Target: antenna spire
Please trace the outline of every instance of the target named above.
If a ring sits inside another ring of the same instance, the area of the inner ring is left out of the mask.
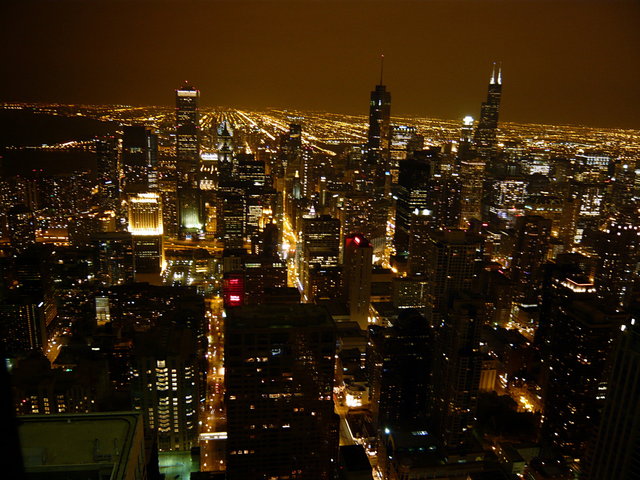
[[[497,82],[500,86],[502,83],[502,67],[501,63],[503,62],[499,62],[498,71]]]
[[[380,59],[380,85],[383,85],[383,80],[384,62],[384,54],[381,54]]]
[[[494,61],[492,64],[492,70],[491,74],[490,83],[492,85],[496,83],[495,75],[496,71],[496,64]]]

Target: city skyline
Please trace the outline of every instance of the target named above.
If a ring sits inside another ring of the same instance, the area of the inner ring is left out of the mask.
[[[393,114],[452,119],[479,115],[478,102],[494,61],[503,62],[504,92],[501,119],[507,122],[587,125],[597,127],[639,128],[636,113],[640,107],[640,95],[634,83],[640,72],[637,56],[640,34],[635,27],[640,17],[640,8],[630,2],[552,2],[541,4],[530,2],[423,2],[359,2],[354,0],[340,3],[292,2],[162,2],[147,10],[147,3],[121,2],[84,4],[56,2],[56,22],[42,21],[55,14],[45,2],[35,4],[40,15],[35,16],[17,3],[8,2],[2,30],[6,75],[0,81],[5,100],[97,104],[171,105],[167,91],[187,79],[203,91],[202,106],[224,105],[250,109],[279,108],[365,114],[366,93],[379,77],[379,54],[385,54],[385,83],[394,96]]]

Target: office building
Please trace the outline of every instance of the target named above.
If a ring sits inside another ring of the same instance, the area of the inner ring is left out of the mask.
[[[124,192],[128,193],[147,192],[157,189],[157,180],[155,177],[155,168],[157,164],[158,146],[158,142],[157,135],[153,133],[150,128],[142,126],[125,126],[123,129],[121,167],[123,176],[122,180]]]
[[[544,359],[547,381],[544,398],[544,408],[545,416],[542,428],[543,438],[557,448],[561,454],[569,455],[573,458],[583,458],[586,450],[587,443],[594,433],[593,429],[598,423],[600,417],[599,413],[604,404],[607,390],[607,377],[606,368],[612,348],[613,340],[622,325],[628,321],[628,314],[609,309],[595,298],[589,298],[582,300],[569,300],[559,303],[557,308],[551,310],[548,351]],[[569,285],[574,289],[580,289],[575,285]]]
[[[197,349],[194,335],[191,328],[164,322],[148,332],[137,335],[134,339],[134,348],[132,356],[132,402],[135,409],[141,411],[146,425],[157,432],[159,450],[188,450],[197,445],[198,437],[199,400],[198,385],[199,364],[197,360]]]
[[[198,108],[200,92],[186,82],[182,87],[176,90],[176,141],[177,169],[179,177],[182,183],[189,180],[194,181],[188,177],[194,174],[198,171],[200,165],[199,124],[199,112]]]
[[[461,293],[471,291],[474,281],[478,278],[482,265],[482,240],[480,236],[463,230],[451,230],[447,231],[434,231],[429,235],[430,241],[426,243],[425,247],[427,262],[425,276],[429,283],[428,294],[428,306],[435,313],[447,308],[448,303],[452,297]]]
[[[446,311],[441,317],[442,321],[435,329],[435,350],[433,375],[434,401],[434,422],[438,445],[446,450],[455,450],[466,447],[472,443],[471,430],[475,423],[482,362],[480,351],[480,328],[486,321],[485,303],[482,299],[457,294],[450,302]]]
[[[607,388],[606,400],[601,416],[599,428],[588,450],[584,478],[588,480],[601,480],[630,479],[637,476],[637,466],[640,454],[637,447],[640,440],[640,326],[636,324],[637,319],[634,314],[629,322],[621,326],[623,330],[618,339],[611,363],[612,367]]]
[[[413,309],[402,310],[391,328],[376,327],[371,330],[367,352],[367,365],[369,377],[371,406],[374,424],[380,431],[388,430],[395,431],[400,428],[410,426],[417,430],[426,425],[432,404],[432,332],[423,316]]]
[[[340,220],[327,215],[314,218],[303,218],[302,223],[300,243],[302,244],[299,271],[302,282],[304,292],[307,297],[311,296],[309,273],[314,266],[323,267],[333,267],[338,266],[340,241]]]
[[[350,317],[351,321],[356,321],[362,330],[366,330],[368,326],[369,308],[371,292],[372,263],[373,249],[368,240],[362,234],[353,234],[345,237],[343,253],[343,276],[344,294],[349,306]]]
[[[143,235],[150,236],[161,236],[163,233],[163,220],[161,199],[159,193],[139,193],[128,196],[128,230],[132,235],[137,236]]]
[[[108,287],[108,286],[124,284],[133,282],[134,274],[133,238],[130,232],[106,232],[94,234],[92,238],[92,245],[94,249],[94,268],[96,280],[103,286]]]
[[[292,305],[271,305],[237,307],[228,311],[225,326],[225,401],[227,412],[227,478],[247,480],[270,478],[291,478],[329,480],[336,474],[338,446],[338,420],[334,413],[333,388],[336,338],[334,321],[322,307],[306,304]]]
[[[100,203],[103,208],[114,209],[116,206],[120,190],[120,180],[118,168],[118,143],[116,137],[110,136],[99,139],[95,141],[97,169],[97,180],[99,188],[100,199]]]

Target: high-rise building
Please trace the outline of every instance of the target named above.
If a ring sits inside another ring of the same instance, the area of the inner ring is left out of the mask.
[[[195,338],[191,329],[166,322],[148,332],[140,334],[134,339],[134,346],[132,376],[132,395],[134,409],[142,411],[146,426],[157,431],[159,450],[188,450],[198,444],[198,420],[200,407],[198,389],[198,366]]]
[[[381,75],[380,82],[371,93],[370,97],[369,120],[369,126],[367,138],[367,163],[371,165],[386,168],[388,164],[390,156],[391,138],[391,126],[390,122],[391,108],[391,94],[387,91],[383,81],[381,68]]]
[[[475,422],[482,361],[480,350],[480,328],[486,321],[485,303],[481,299],[457,295],[447,307],[446,311],[441,317],[443,321],[435,327],[435,350],[433,376],[434,402],[434,422],[439,445],[447,449],[457,449],[469,444],[472,427]]]
[[[156,276],[160,273],[162,264],[162,247],[163,221],[160,197],[157,193],[139,193],[129,197],[129,231],[132,235],[133,241],[134,265],[134,271],[137,281],[150,280],[156,284],[158,279],[147,278],[146,275]]]
[[[597,236],[596,250],[598,254],[598,265],[595,280],[599,295],[603,300],[616,307],[626,307],[631,299],[635,283],[638,281],[637,266],[640,259],[640,227],[635,223],[611,219],[603,231],[598,231]]]
[[[227,411],[227,479],[255,480],[268,478],[333,479],[337,469],[338,435],[338,420],[334,413],[333,390],[336,338],[334,321],[323,308],[308,304],[247,306],[229,309],[225,323],[225,400]]]
[[[496,142],[502,87],[502,73],[501,66],[496,66],[494,62],[488,90],[487,100],[482,103],[479,121],[475,131],[474,140],[476,150],[480,157],[486,160],[490,160],[495,154]]]
[[[427,262],[425,276],[429,284],[428,300],[429,308],[435,313],[442,311],[447,308],[450,299],[454,296],[471,290],[474,282],[480,273],[482,264],[482,238],[478,235],[462,230],[450,230],[448,231],[434,231],[429,235],[430,241],[425,244],[425,255]]]
[[[611,374],[607,388],[606,400],[602,412],[599,429],[588,451],[584,478],[588,480],[604,480],[631,479],[637,477],[639,457],[640,427],[640,324],[636,324],[638,318],[634,315],[628,324],[621,326],[624,332],[619,336],[613,357]]]
[[[116,137],[110,136],[95,140],[97,168],[97,178],[99,189],[101,206],[104,208],[115,208],[118,198],[120,188],[119,183],[120,182],[118,168],[118,146]]]
[[[512,266],[514,274],[514,278],[520,285],[520,293],[523,299],[535,302],[537,296],[540,292],[542,284],[542,265],[546,260],[550,244],[551,234],[551,220],[535,215],[527,215],[517,218],[516,225],[516,235]]]
[[[429,181],[433,173],[433,162],[418,160],[406,160],[401,163],[398,185],[398,198],[396,206],[396,212],[394,241],[396,253],[405,255],[408,253],[410,233],[412,214],[416,211],[430,210],[429,185]]]
[[[163,235],[163,219],[160,194],[154,193],[138,193],[129,196],[128,203],[128,229],[131,234],[135,236],[144,235]]]
[[[160,274],[162,267],[163,248],[162,245],[162,236],[156,235],[133,235],[133,242],[134,264],[134,276],[137,282],[142,282],[146,281],[156,284],[160,284]]]
[[[593,427],[598,424],[607,389],[607,378],[606,367],[611,353],[613,340],[621,325],[627,322],[628,315],[608,308],[595,298],[586,298],[582,300],[567,300],[558,302],[551,308],[550,315],[548,350],[543,359],[546,369],[547,383],[544,395],[544,408],[545,416],[542,428],[543,438],[556,447],[561,454],[569,455],[573,458],[583,458],[587,443],[593,434]],[[579,284],[565,283],[565,288],[582,289]]]
[[[198,107],[200,92],[192,86],[186,83],[182,87],[176,90],[176,144],[177,166],[178,173],[181,180],[193,180],[187,177],[194,174],[198,171],[200,162],[199,129],[199,114]]]
[[[283,136],[281,150],[283,155],[284,173],[285,177],[288,181],[292,181],[296,173],[300,174],[303,166],[302,126],[299,124],[294,123],[290,124],[288,133]]]
[[[327,215],[325,215],[315,218],[303,218],[302,223],[301,236],[300,240],[301,244],[301,254],[299,267],[299,271],[305,295],[311,298],[310,289],[309,271],[315,266],[324,267],[333,267],[338,266],[340,241],[340,220]]]
[[[432,330],[428,326],[426,319],[414,309],[402,310],[392,327],[383,329],[375,326],[371,331],[367,354],[367,359],[370,387],[370,397],[374,423],[379,430],[388,429],[394,431],[398,428],[410,426],[416,430],[426,425],[431,404],[431,370],[433,354],[432,349]]]
[[[92,238],[92,243],[95,255],[95,277],[102,286],[108,286],[124,284],[133,282],[134,276],[133,243],[132,235],[128,232],[107,232],[95,234]]]
[[[472,154],[473,144],[473,131],[474,121],[473,117],[468,115],[463,118],[458,147],[458,163],[464,160],[469,160]]]
[[[122,156],[121,160],[123,177],[123,189],[127,193],[147,192],[153,190],[157,187],[155,176],[155,169],[157,162],[158,147],[157,142],[157,135],[153,133],[148,127],[140,126],[125,126],[123,130],[122,149]]]
[[[34,350],[45,351],[47,336],[45,320],[42,309],[37,303],[27,297],[17,296],[11,296],[0,304],[0,348],[8,355],[18,355]]]
[[[358,323],[362,331],[366,330],[368,326],[369,308],[371,292],[372,263],[373,249],[368,240],[362,234],[353,234],[347,236],[344,241],[343,258],[343,282],[345,294],[349,307],[350,319]]]
[[[473,218],[479,220],[482,218],[482,206],[484,187],[484,180],[486,163],[482,158],[470,156],[470,158],[461,159],[459,173],[461,187],[460,202],[460,228],[467,228]]]

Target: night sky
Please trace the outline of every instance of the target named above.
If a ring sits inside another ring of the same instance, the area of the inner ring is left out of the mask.
[[[0,9],[0,49],[3,72],[0,76],[0,100],[81,103],[171,105],[174,90],[185,78],[201,89],[203,105],[248,108],[279,107],[362,114],[367,113],[369,92],[378,80],[379,54],[385,54],[385,82],[393,95],[392,113],[455,119],[470,114],[477,118],[493,60],[502,61],[504,74],[502,121],[581,124],[604,127],[640,128],[640,2],[540,1],[505,0],[389,1],[200,1],[4,1]]]

